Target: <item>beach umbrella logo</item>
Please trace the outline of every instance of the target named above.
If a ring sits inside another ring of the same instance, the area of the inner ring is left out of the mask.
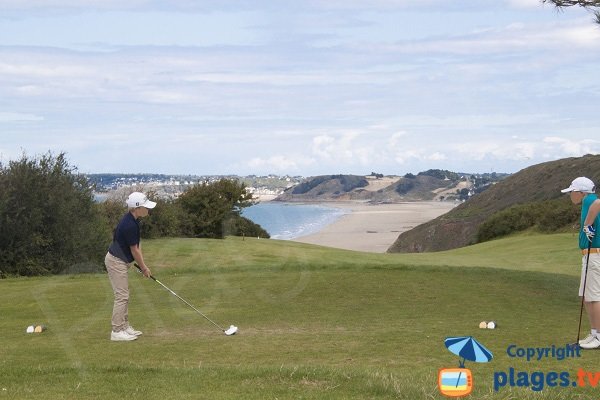
[[[485,363],[492,360],[493,354],[484,346],[471,336],[464,336],[460,337],[447,337],[444,342],[447,349],[452,353],[459,356],[459,368],[445,368],[440,370],[438,376],[438,386],[441,393],[446,396],[451,397],[459,397],[469,395],[473,388],[473,377],[470,369],[465,368],[465,363],[467,360],[472,362]]]
[[[445,339],[445,345],[448,350],[462,358],[462,361],[459,362],[459,367],[464,368],[465,360],[482,363],[486,363],[492,360],[493,356],[491,352],[471,336],[465,337],[449,337]]]

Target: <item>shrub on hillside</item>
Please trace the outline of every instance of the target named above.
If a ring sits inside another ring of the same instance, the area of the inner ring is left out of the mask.
[[[362,176],[352,175],[327,175],[323,176],[318,176],[297,185],[292,190],[292,194],[298,195],[307,193],[309,192],[318,186],[333,180],[337,180],[342,187],[342,191],[348,192],[358,188],[365,187],[369,184],[366,178]],[[327,191],[322,191],[318,194],[323,194]]]
[[[534,228],[545,233],[550,233],[562,230],[578,222],[579,208],[572,205],[569,199],[563,198],[517,205],[501,211],[494,214],[479,226],[477,234],[477,242],[482,242],[486,241],[529,229]]]
[[[525,230],[535,225],[537,219],[539,215],[534,204],[526,204],[514,206],[494,214],[483,223],[479,227],[477,235],[477,242],[482,242],[514,233]]]
[[[396,186],[395,190],[398,194],[403,195],[407,194],[407,193],[415,187],[414,179],[402,179]]]
[[[339,180],[342,186],[343,191],[348,192],[358,188],[366,187],[369,184],[365,177],[361,176],[353,175],[339,175],[334,177]]]
[[[555,232],[569,228],[575,225],[579,226],[580,210],[580,206],[574,206],[568,197],[561,198],[544,202],[543,211],[539,217],[537,225],[538,229],[542,232],[548,233]]]
[[[429,176],[442,180],[447,179],[453,180],[454,181],[460,179],[460,177],[457,173],[446,170],[434,169],[430,169],[430,170],[419,172],[418,175]]]

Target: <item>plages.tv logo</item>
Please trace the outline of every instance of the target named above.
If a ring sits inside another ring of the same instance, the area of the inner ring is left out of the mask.
[[[438,387],[442,395],[449,397],[460,397],[469,395],[472,391],[473,387],[473,377],[470,369],[465,368],[465,362],[468,361],[484,363],[492,360],[493,355],[490,351],[471,336],[463,336],[459,337],[447,337],[444,342],[447,349],[454,354],[459,356],[459,368],[444,368],[439,370],[438,377]]]

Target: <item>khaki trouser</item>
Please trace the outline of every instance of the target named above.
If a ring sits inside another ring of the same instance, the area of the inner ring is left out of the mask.
[[[128,271],[129,265],[122,260],[108,253],[107,252],[105,259],[105,263],[109,278],[113,289],[114,297],[113,313],[111,322],[113,331],[118,332],[124,330],[129,326],[128,319],[128,303],[129,299],[128,276]]]
[[[586,284],[585,297],[585,302],[596,302],[600,301],[600,254],[596,253],[591,253],[589,256],[589,264],[587,260],[588,255],[582,256],[582,264],[579,294],[580,298],[583,295],[584,279]],[[588,267],[587,272],[587,280],[585,275],[586,269],[586,262]]]

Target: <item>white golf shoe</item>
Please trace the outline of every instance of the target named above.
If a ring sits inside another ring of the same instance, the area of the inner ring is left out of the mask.
[[[596,337],[594,335],[593,339],[586,343],[580,344],[580,347],[583,349],[596,349],[600,348],[600,340]]]
[[[132,327],[133,326],[128,326],[126,330],[124,331],[126,332],[130,335],[135,336],[140,336],[143,334],[142,331],[137,330]]]
[[[129,334],[126,330],[121,331],[117,332],[112,331],[111,334],[111,341],[132,341],[137,339],[137,336]]]
[[[579,345],[585,344],[590,342],[596,337],[590,333],[588,336],[583,339],[579,340]]]

